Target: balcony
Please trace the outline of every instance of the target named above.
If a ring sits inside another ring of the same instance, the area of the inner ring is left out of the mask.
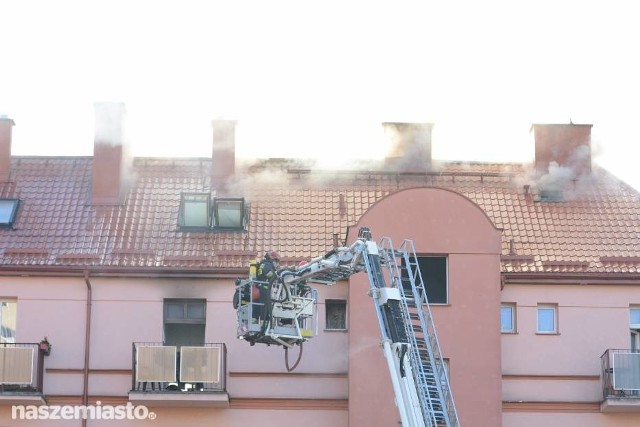
[[[640,412],[640,350],[618,349],[607,349],[601,357],[601,366],[602,370],[601,374],[603,389],[603,400],[600,407],[601,412]]]
[[[38,343],[4,343],[0,344],[0,404],[15,405],[37,405],[46,403],[42,393],[43,387],[44,357],[47,353],[41,350]]]
[[[201,346],[172,346],[161,343],[133,343],[133,365],[132,388],[129,394],[129,399],[132,403],[149,406],[167,406],[174,407],[179,406],[228,407],[229,403],[228,394],[226,390],[226,348],[224,344],[217,343],[205,344]]]

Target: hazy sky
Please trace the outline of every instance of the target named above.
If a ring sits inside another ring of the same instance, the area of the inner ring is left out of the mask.
[[[533,154],[531,123],[591,123],[595,161],[640,189],[640,169],[637,165],[640,137],[636,124],[640,115],[640,67],[637,56],[640,35],[635,2],[631,1],[359,1],[115,1],[0,1],[0,113],[15,119],[13,155],[91,155],[93,146],[93,102],[118,101],[126,103],[128,136],[138,156],[209,156],[211,152],[211,118],[237,119],[237,154],[261,157],[314,157],[337,164],[348,158],[380,156],[380,123],[384,121],[434,122],[434,158],[485,161],[530,160]]]

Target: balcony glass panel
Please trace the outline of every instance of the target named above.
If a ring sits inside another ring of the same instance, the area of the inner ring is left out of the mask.
[[[15,347],[0,347],[0,384],[18,384],[22,385],[31,384],[33,380],[34,354],[34,348],[28,347]]]
[[[613,386],[614,390],[640,390],[640,353],[635,353],[617,352],[613,354]]]
[[[176,379],[176,346],[138,346],[136,353],[136,382],[174,382]]]
[[[183,382],[198,382],[215,383],[219,382],[220,374],[220,347],[191,347],[183,346],[181,349],[180,372],[180,380]]]
[[[224,344],[218,343],[206,343],[202,345],[189,345],[167,346],[160,343],[134,343],[133,347],[135,363],[133,373],[132,392],[149,393],[210,393],[226,392],[226,348]]]

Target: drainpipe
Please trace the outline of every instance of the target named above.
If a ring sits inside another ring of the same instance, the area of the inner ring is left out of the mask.
[[[91,320],[92,298],[92,287],[89,278],[89,271],[84,271],[84,279],[87,287],[86,306],[85,338],[84,359],[84,377],[82,403],[85,407],[88,405],[88,388],[89,372],[90,350],[90,336]],[[82,418],[82,426],[84,427],[88,424],[86,418]]]

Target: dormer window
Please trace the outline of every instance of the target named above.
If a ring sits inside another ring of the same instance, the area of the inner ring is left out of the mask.
[[[19,199],[0,199],[0,227],[7,228],[11,228],[16,220],[17,212],[19,204]]]
[[[244,230],[246,222],[246,205],[243,198],[235,198],[219,197],[211,199],[209,193],[183,193],[181,199],[180,210],[178,220],[179,228],[184,231]]]

